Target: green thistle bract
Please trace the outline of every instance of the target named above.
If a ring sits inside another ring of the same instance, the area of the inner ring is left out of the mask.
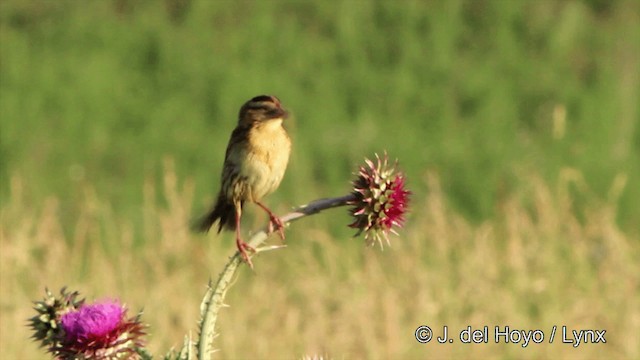
[[[29,319],[29,325],[33,331],[32,339],[40,343],[40,347],[46,347],[55,355],[54,349],[60,346],[61,341],[65,338],[59,322],[61,316],[67,312],[74,311],[84,303],[84,299],[78,299],[79,292],[68,292],[66,288],[62,288],[59,297],[54,296],[50,289],[45,289],[45,296],[43,300],[34,302],[34,308],[38,314]]]

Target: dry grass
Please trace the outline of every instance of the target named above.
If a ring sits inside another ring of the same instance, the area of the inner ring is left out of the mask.
[[[329,358],[446,358],[457,357],[494,358],[640,358],[640,242],[636,234],[623,234],[615,224],[616,204],[625,179],[621,175],[612,187],[610,199],[604,202],[591,201],[576,209],[570,189],[589,195],[578,174],[568,169],[551,188],[534,176],[524,180],[525,188],[503,200],[495,220],[473,225],[447,207],[436,174],[426,173],[422,184],[429,189],[427,198],[414,198],[411,220],[390,250],[365,249],[361,240],[336,239],[321,227],[322,223],[348,222],[343,213],[294,224],[288,235],[289,248],[258,257],[255,274],[244,268],[226,300],[232,306],[222,312],[219,324],[218,358],[296,358],[315,354]],[[85,188],[85,212],[75,220],[75,227],[68,235],[61,226],[61,217],[53,197],[39,210],[28,205],[24,181],[16,175],[11,181],[11,196],[2,204],[0,275],[2,325],[0,335],[2,353],[8,358],[46,358],[29,338],[25,319],[32,315],[30,301],[40,298],[45,285],[55,290],[65,284],[90,298],[119,297],[133,309],[144,308],[144,320],[150,324],[149,348],[158,355],[181,343],[184,334],[195,329],[201,299],[209,276],[216,276],[234,247],[228,236],[206,240],[188,233],[193,184],[179,181],[169,165],[160,192],[164,194],[163,206],[155,200],[157,190],[152,182],[144,183],[144,224],[140,230],[110,210],[109,202]],[[413,334],[417,326],[426,324],[437,330],[446,324],[455,335],[467,326],[509,326],[516,329],[542,329],[548,338],[552,325],[565,325],[572,329],[606,329],[607,344],[587,344],[574,348],[557,338],[553,344],[497,344],[463,345],[418,344]],[[146,243],[135,244],[136,232],[141,232]]]

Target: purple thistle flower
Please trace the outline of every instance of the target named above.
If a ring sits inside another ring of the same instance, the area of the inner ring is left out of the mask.
[[[62,327],[65,330],[67,342],[93,341],[101,342],[108,341],[108,337],[116,329],[123,319],[125,309],[116,302],[109,301],[81,306],[77,311],[66,313],[61,318]]]
[[[383,247],[382,238],[389,244],[388,232],[397,233],[393,227],[402,227],[404,223],[404,216],[407,210],[410,192],[404,188],[405,178],[402,172],[397,171],[397,159],[393,166],[388,166],[388,157],[386,152],[383,159],[376,154],[377,163],[365,158],[365,165],[361,166],[356,178],[353,182],[353,195],[357,198],[349,203],[354,206],[350,211],[355,221],[348,226],[359,229],[356,236],[365,231],[365,243],[370,246],[377,242]]]
[[[126,308],[115,301],[108,300],[87,305],[82,305],[79,309],[67,313],[61,316],[60,323],[65,335],[56,351],[64,358],[77,358],[75,357],[98,359],[129,359],[137,356],[137,350],[142,348],[143,344],[144,327],[137,318],[126,319]]]
[[[125,359],[140,358],[139,354],[144,353],[143,344],[144,326],[139,319],[139,315],[133,318],[126,318],[126,308],[114,300],[86,304],[84,299],[79,299],[79,292],[69,292],[63,287],[59,296],[55,296],[47,288],[44,300],[35,302],[35,308],[37,315],[29,319],[29,325],[34,333],[32,337],[50,352],[57,359]]]

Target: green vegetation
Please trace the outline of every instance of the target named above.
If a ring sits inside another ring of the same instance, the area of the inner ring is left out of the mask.
[[[152,349],[159,351],[181,343],[184,334],[194,326],[207,278],[216,275],[232,250],[230,236],[195,236],[186,231],[189,220],[214,200],[227,141],[241,103],[260,93],[276,94],[294,115],[288,126],[294,142],[294,152],[283,185],[265,201],[281,212],[316,198],[346,194],[354,167],[366,156],[385,150],[399,159],[415,201],[406,228],[388,252],[366,251],[350,235],[344,211],[306,219],[290,228],[288,249],[256,258],[256,274],[246,271],[230,293],[232,308],[221,315],[219,346],[225,358],[280,355],[291,358],[315,351],[338,358],[477,355],[511,358],[569,356],[638,358],[640,270],[640,105],[640,3],[636,1],[255,1],[83,1],[5,0],[0,3],[0,192],[1,276],[2,310],[1,346],[16,358],[38,353],[28,345],[22,323],[30,314],[28,301],[39,298],[45,285],[55,289],[66,284],[97,297],[119,296],[135,309],[145,307],[145,320],[152,324]],[[542,345],[525,350],[498,346],[444,347],[418,345],[412,338],[417,325],[506,325],[533,329],[566,323],[577,327],[610,328],[612,347],[594,345],[577,350]],[[259,304],[257,299],[272,299],[279,303]],[[250,322],[257,332],[245,333]],[[265,219],[256,214],[254,226]]]

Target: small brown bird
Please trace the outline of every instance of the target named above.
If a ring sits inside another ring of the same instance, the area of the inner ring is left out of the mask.
[[[215,222],[219,220],[218,233],[224,228],[236,231],[236,245],[244,260],[253,267],[246,250],[256,251],[241,239],[240,222],[244,201],[254,202],[268,213],[270,218],[269,231],[278,230],[282,239],[284,239],[283,223],[274,213],[261,202],[262,198],[276,190],[282,180],[287,166],[291,148],[291,140],[282,124],[289,114],[282,108],[279,98],[273,96],[261,95],[253,98],[244,104],[240,109],[238,123],[231,135],[226,151],[221,180],[221,188],[216,202],[212,209],[194,225],[196,231],[207,232]]]

